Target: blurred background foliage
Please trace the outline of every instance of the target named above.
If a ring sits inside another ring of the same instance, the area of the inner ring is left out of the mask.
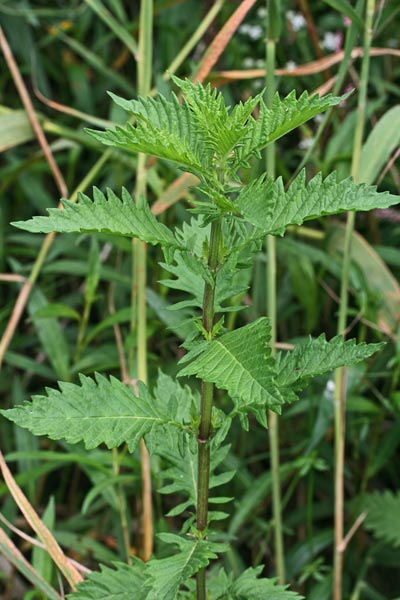
[[[104,372],[120,376],[119,335],[124,354],[135,353],[135,336],[131,329],[131,244],[125,239],[74,235],[56,236],[38,264],[43,238],[13,229],[9,222],[26,219],[58,204],[60,193],[16,89],[11,70],[1,56],[0,77],[0,334],[6,330],[22,283],[35,272],[36,283],[4,355],[0,378],[1,407],[20,403],[58,380],[75,381],[78,373]],[[353,238],[350,278],[349,336],[362,340],[389,342],[373,363],[349,370],[345,462],[346,532],[368,508],[369,512],[345,548],[344,598],[390,600],[400,597],[400,475],[398,470],[400,434],[400,324],[400,212],[396,208],[357,217],[357,233]],[[56,1],[0,0],[0,22],[70,195],[78,189],[135,187],[137,156],[106,150],[84,132],[84,127],[101,127],[125,121],[126,115],[106,96],[109,90],[125,97],[136,97],[140,3],[121,0]],[[24,492],[55,533],[56,539],[74,558],[94,569],[101,562],[124,558],[124,521],[128,523],[132,553],[140,552],[140,456],[119,452],[117,473],[111,453],[39,439],[1,419],[0,428],[1,448]],[[333,537],[333,381],[321,377],[298,403],[286,409],[281,419],[281,471],[287,580],[310,600],[330,599]],[[342,68],[340,91],[358,87],[363,25],[363,2],[283,0],[280,10],[283,24],[276,55],[278,93],[331,90]],[[284,343],[325,331],[330,338],[336,333],[344,228],[342,218],[331,218],[297,228],[278,241],[278,341]],[[368,92],[366,132],[359,178],[393,193],[400,194],[398,163],[400,128],[400,52],[399,47],[400,5],[394,0],[377,2]],[[247,565],[265,564],[265,575],[273,576],[270,463],[266,432],[252,422],[252,435],[245,437],[238,427],[224,465],[236,470],[236,477],[226,485],[226,494],[236,499],[225,507],[231,513],[226,536],[236,544],[222,559],[236,575]],[[153,65],[152,86],[166,95],[171,91],[168,70],[193,78],[221,29],[241,3],[236,1],[156,0],[154,6]],[[276,172],[288,183],[305,157],[308,176],[320,170],[326,175],[335,168],[342,179],[350,174],[357,101],[355,93],[322,123],[318,118],[297,130],[276,145]],[[259,1],[252,5],[229,41],[207,77],[233,105],[264,88],[266,3]],[[158,282],[167,275],[156,262],[162,258],[155,249],[148,250],[148,353],[150,385],[159,369],[175,374],[189,312],[167,311],[173,294]],[[148,159],[148,198],[159,218],[170,226],[187,221],[194,193],[174,165]],[[228,327],[266,313],[265,252],[260,252],[248,277],[247,311],[230,315]],[[44,598],[3,562],[0,568],[4,598]],[[10,534],[43,578],[57,587],[57,579],[49,558],[40,550]],[[153,495],[156,532],[174,529],[173,519],[163,518],[170,507],[156,490]],[[24,531],[27,526],[1,482],[0,503],[3,516]],[[151,464],[156,489],[166,484],[161,458]],[[342,57],[346,35],[355,59]],[[264,164],[254,161],[250,174],[262,173]],[[211,12],[210,21],[198,37],[195,32]]]

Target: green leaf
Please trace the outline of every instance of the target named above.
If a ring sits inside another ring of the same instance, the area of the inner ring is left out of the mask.
[[[33,139],[35,135],[28,117],[25,110],[8,110],[5,113],[0,115],[0,153],[4,151],[17,146]]]
[[[116,103],[136,117],[136,124],[128,123],[124,126],[117,126],[114,131],[110,129],[103,132],[87,130],[89,134],[102,143],[131,151],[145,153],[175,162],[187,170],[201,177],[204,171],[210,164],[212,153],[207,148],[198,131],[193,114],[185,101],[181,106],[175,95],[169,100],[160,94],[156,99],[150,98],[143,98],[128,101],[113,94],[109,94]]]
[[[28,303],[28,311],[33,322],[44,351],[48,360],[53,368],[57,378],[64,379],[68,379],[70,375],[70,353],[65,330],[61,326],[57,319],[53,317],[41,317],[36,315],[37,311],[45,308],[49,305],[47,299],[42,292],[40,288],[36,286],[31,293]]]
[[[77,204],[67,200],[62,201],[64,209],[50,208],[48,217],[40,216],[27,221],[13,222],[14,226],[33,232],[91,232],[121,235],[138,238],[153,245],[160,244],[166,246],[180,246],[169,229],[155,218],[145,200],[141,197],[138,208],[127,190],[122,188],[122,199],[118,198],[112,190],[107,190],[107,197],[97,188],[93,188],[93,200],[79,192]]]
[[[256,321],[232,332],[227,333],[205,345],[205,350],[180,372],[179,376],[193,375],[206,381],[214,383],[217,387],[227,390],[232,398],[237,398],[247,406],[269,408],[278,412],[284,400],[274,381],[274,365],[268,345],[270,338],[270,326],[268,318],[261,318]]]
[[[382,348],[384,344],[370,344],[362,343],[357,345],[355,340],[344,341],[341,336],[337,336],[327,341],[324,334],[315,339],[310,338],[307,342],[296,345],[294,350],[284,354],[280,351],[276,358],[276,383],[282,391],[282,395],[293,394],[293,390],[300,390],[304,388],[310,378],[332,371],[337,367],[354,365],[368,358]]]
[[[324,0],[325,3],[329,5],[337,11],[345,15],[356,25],[362,30],[364,29],[364,24],[363,20],[355,9],[351,5],[348,1],[344,0]]]
[[[172,422],[171,417],[157,405],[144,384],[139,382],[139,397],[135,396],[132,390],[113,377],[108,379],[97,373],[95,379],[80,375],[81,386],[64,382],[59,383],[60,390],[47,389],[48,396],[35,396],[32,400],[12,409],[0,411],[8,419],[29,430],[36,435],[46,435],[52,439],[63,439],[70,443],[84,442],[87,449],[94,448],[104,442],[110,449],[126,442],[130,451],[134,451],[141,438],[155,428]]]
[[[169,466],[160,472],[160,478],[170,481],[159,490],[163,494],[184,494],[185,500],[172,509],[167,516],[177,516],[189,509],[194,511],[197,504],[198,455],[198,448],[193,436],[191,437],[187,434],[183,434],[184,438],[179,444],[176,439],[168,439],[160,436],[155,451]],[[230,481],[234,475],[234,470],[226,471],[216,474],[216,470],[221,466],[228,454],[230,446],[218,447],[212,443],[209,488],[211,490]],[[221,503],[229,499],[216,497],[211,493],[208,501],[214,503]]]
[[[221,93],[210,85],[204,86],[198,82],[193,83],[187,79],[183,80],[173,76],[173,80],[183,91],[186,100],[192,111],[198,127],[201,132],[203,143],[214,153],[218,163],[230,164],[236,155],[231,156],[232,152],[237,150],[238,144],[242,144],[252,134],[248,126],[250,121],[254,122],[251,114],[262,99],[262,93],[253,98],[249,98],[245,103],[239,102],[230,112]]]
[[[365,526],[372,531],[377,538],[386,542],[396,547],[400,547],[400,490],[395,493],[389,490],[381,492],[375,492],[367,497],[366,502],[367,517],[365,522]]]
[[[81,317],[79,313],[74,309],[66,304],[60,303],[50,303],[38,309],[32,314],[32,318],[66,318],[73,319],[79,321]]]
[[[87,575],[86,579],[77,586],[77,590],[67,596],[68,600],[133,600],[147,600],[148,596],[149,588],[146,584],[145,563],[134,557],[132,567],[122,563],[113,563],[114,568],[112,569],[101,565],[101,572],[93,572]]]
[[[369,210],[375,208],[385,208],[400,201],[399,197],[391,195],[387,192],[377,193],[376,187],[363,184],[356,184],[349,178],[338,182],[335,173],[330,174],[324,181],[321,174],[317,175],[306,184],[305,177],[305,169],[298,174],[286,192],[281,177],[276,180],[261,178],[243,188],[238,197],[236,202],[244,218],[265,234],[283,235],[288,225],[300,225],[306,220],[350,210]]]
[[[151,585],[151,591],[145,600],[175,600],[177,596],[180,586],[186,582],[190,577],[209,564],[210,560],[218,558],[216,551],[223,551],[225,548],[220,545],[203,540],[191,539],[186,539],[182,537],[167,533],[157,536],[167,543],[178,545],[180,553],[164,559],[154,559],[149,562],[147,566],[147,572]]]
[[[268,145],[317,115],[342,102],[349,95],[347,94],[341,97],[335,97],[330,94],[321,98],[317,95],[310,96],[305,91],[297,100],[295,89],[281,101],[278,92],[270,109],[261,100],[260,104],[260,109],[258,119],[249,121],[249,134],[238,154],[238,165],[246,163],[252,155],[259,156],[260,151]]]
[[[261,565],[255,568],[250,568],[245,571],[234,581],[232,573],[227,574],[222,568],[210,572],[208,577],[207,586],[209,597],[213,600],[301,600],[302,596],[300,596],[295,592],[289,591],[286,586],[278,585],[277,580],[264,578],[259,577],[264,567]]]
[[[250,568],[243,572],[235,582],[232,587],[232,596],[234,600],[297,600],[301,600],[302,596],[300,596],[295,592],[289,591],[286,586],[278,585],[275,579],[258,578],[263,568],[264,567],[260,566],[256,568]]]
[[[174,255],[175,264],[162,263],[162,267],[171,274],[174,275],[175,279],[164,279],[159,282],[170,288],[183,291],[193,297],[175,303],[170,310],[176,310],[187,307],[193,307],[202,308],[203,304],[204,289],[206,281],[213,284],[213,279],[208,267],[202,258],[195,256],[193,253],[185,251],[176,251]],[[215,290],[214,308],[216,312],[223,312],[231,310],[231,307],[224,307],[223,304],[232,297],[246,291],[249,285],[234,281],[234,277],[237,273],[236,265],[238,260],[238,253],[236,249],[232,249],[231,253],[226,260],[220,267],[215,277],[216,281]]]
[[[391,108],[381,117],[372,130],[363,146],[361,154],[359,175],[358,179],[368,184],[375,183],[381,171],[387,163],[393,153],[398,149],[400,142],[400,106],[398,105]]]

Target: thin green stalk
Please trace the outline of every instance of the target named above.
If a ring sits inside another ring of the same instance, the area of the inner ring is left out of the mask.
[[[210,437],[214,387],[212,383],[208,383],[203,381],[201,391],[200,421],[198,437],[198,470],[197,493],[197,526],[200,536],[206,535],[208,520],[208,508],[210,461]],[[203,304],[203,327],[211,338],[214,322],[215,277],[212,285],[206,282],[204,291]],[[221,235],[221,220],[217,220],[212,223],[211,229],[208,262],[211,273],[215,276],[218,265],[219,251]],[[197,575],[197,600],[206,600],[206,592],[205,569],[201,569]]]
[[[279,582],[283,584],[285,580],[284,552],[282,518],[282,505],[279,472],[280,467],[279,446],[279,432],[277,414],[269,410],[268,420],[269,424],[269,438],[271,462],[272,496],[274,531],[275,554],[276,568]],[[266,47],[266,100],[267,106],[271,107],[276,92],[275,67],[275,59],[276,41],[279,37],[280,30],[279,17],[279,3],[267,0],[268,36]],[[274,236],[268,236],[267,241],[267,314],[270,318],[271,328],[271,350],[274,355],[277,338],[276,284],[276,242]],[[266,165],[268,176],[275,177],[275,149],[274,144],[270,144],[266,151]]]
[[[335,538],[334,561],[333,600],[342,600],[342,592],[343,556],[342,544],[344,532],[344,471],[345,449],[345,416],[346,394],[346,369],[340,368],[335,371]],[[370,51],[373,31],[372,27],[375,8],[375,0],[368,0],[366,8],[364,42],[364,52],[361,71],[356,126],[354,140],[351,174],[356,182],[358,180],[360,160],[364,130],[369,70]],[[347,220],[344,245],[338,326],[338,334],[345,336],[348,305],[348,289],[351,252],[351,243],[355,220],[354,211],[347,214]]]
[[[126,499],[123,488],[120,484],[116,484],[116,493],[117,503],[120,520],[123,542],[126,562],[130,565],[132,563],[130,552],[130,544],[129,527],[127,517],[127,506]],[[112,448],[112,465],[113,475],[115,476],[119,475],[120,469],[119,453],[117,448]]]
[[[147,267],[146,252],[146,244],[135,239],[132,246],[133,262],[132,311],[131,328],[136,329],[137,341],[137,378],[147,384],[147,316],[146,293],[146,271]],[[139,29],[140,33],[139,42],[139,50],[137,76],[138,80],[138,94],[146,97],[150,91],[152,67],[152,54],[153,48],[152,41],[153,19],[153,0],[141,0]],[[142,469],[142,493],[143,545],[142,554],[145,561],[150,559],[153,549],[153,528],[151,471],[150,458],[143,439],[140,444]],[[136,203],[138,203],[141,195],[145,194],[147,181],[146,158],[145,154],[139,154],[138,159],[136,182]]]
[[[221,9],[226,0],[216,0],[195,31],[187,42],[179,52],[164,73],[163,78],[167,82],[170,78],[171,74],[174,74],[195,46],[201,39],[206,31]]]
[[[335,84],[332,91],[333,95],[337,95],[341,88],[349,67],[351,60],[351,53],[356,43],[358,31],[358,26],[356,23],[352,23],[347,33],[345,43],[343,60],[341,61]],[[294,173],[291,180],[296,176],[307,163],[313,154],[318,143],[329,121],[333,108],[327,110],[322,121],[321,122],[314,137],[313,143],[305,154],[301,162]],[[364,4],[364,0],[358,0],[354,9],[358,12],[361,11]]]

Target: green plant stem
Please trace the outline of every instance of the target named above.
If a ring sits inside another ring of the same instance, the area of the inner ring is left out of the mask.
[[[210,439],[213,399],[214,385],[203,381],[201,391],[200,422],[198,436],[198,470],[197,493],[197,528],[201,536],[205,535],[208,523],[208,506],[210,463]],[[212,223],[211,229],[208,262],[209,268],[214,280],[213,284],[206,283],[204,290],[202,324],[207,333],[211,338],[214,322],[215,277],[218,264],[222,222],[218,219]],[[206,600],[205,569],[201,569],[197,575],[197,600]]]
[[[346,35],[343,60],[341,62],[334,87],[332,91],[333,95],[338,94],[341,88],[349,67],[351,60],[351,53],[356,43],[358,31],[358,27],[356,23],[352,23],[350,26]],[[307,163],[315,151],[317,145],[329,121],[332,112],[332,108],[327,110],[322,121],[319,125],[312,144],[305,154],[301,162],[298,166],[291,179],[292,180],[301,170]],[[359,12],[364,4],[364,0],[358,0],[354,9]]]
[[[133,563],[130,556],[130,544],[129,527],[127,517],[127,505],[124,493],[123,488],[120,484],[116,484],[116,493],[117,503],[120,520],[125,556],[126,561],[129,565]],[[120,469],[119,453],[117,448],[112,448],[112,466],[113,476],[119,475]]]
[[[268,418],[269,424],[269,440],[271,460],[272,497],[275,553],[276,568],[279,581],[282,585],[285,580],[284,549],[283,540],[281,492],[279,473],[280,466],[279,447],[279,432],[277,414],[269,410]],[[267,241],[267,314],[270,318],[271,328],[271,351],[274,356],[277,336],[276,291],[276,242],[274,236],[268,236]],[[266,46],[266,104],[271,108],[276,90],[275,72],[275,59],[276,43],[274,38],[269,36]],[[275,144],[270,144],[266,150],[266,168],[269,176],[275,177]],[[269,17],[271,4],[267,0],[267,8]]]
[[[134,331],[136,326],[137,343],[137,361],[136,370],[138,379],[147,384],[147,306],[146,301],[147,257],[146,244],[135,239],[132,246],[133,262],[133,277],[131,311],[131,326]],[[151,87],[152,58],[153,0],[142,0],[140,7],[138,73],[138,93],[142,96],[147,96]],[[143,439],[140,444],[142,473],[142,501],[143,541],[142,556],[145,561],[150,560],[153,549],[153,527],[151,469],[150,458]],[[146,163],[146,155],[139,153],[136,178],[136,203],[138,203],[141,195],[146,193],[147,178]],[[131,356],[131,370],[132,368],[132,354]]]
[[[342,592],[343,552],[342,545],[344,530],[344,471],[345,449],[345,416],[346,394],[346,368],[340,368],[335,371],[335,538],[334,561],[333,596],[334,600],[342,600]],[[366,6],[364,44],[364,52],[361,71],[356,126],[354,140],[351,173],[356,183],[358,179],[364,129],[370,54],[372,38],[372,28],[375,5],[375,0],[368,0]],[[351,242],[354,230],[355,218],[354,212],[348,212],[343,253],[343,257],[338,328],[338,334],[345,336],[348,305],[348,289],[351,254]]]

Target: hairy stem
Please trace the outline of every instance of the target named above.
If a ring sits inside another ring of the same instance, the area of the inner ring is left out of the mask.
[[[200,422],[198,436],[198,470],[197,493],[197,528],[201,536],[205,535],[208,523],[208,506],[210,463],[210,448],[209,444],[210,438],[214,387],[212,383],[203,382],[201,392]],[[217,270],[221,235],[221,221],[217,220],[212,223],[211,230],[208,263],[209,268],[214,277],[213,285],[206,283],[204,291],[203,304],[203,327],[211,337],[214,322],[215,276]],[[201,569],[197,576],[197,600],[206,600],[205,569]]]
[[[334,560],[333,597],[336,600],[342,600],[343,546],[344,524],[344,471],[345,449],[345,416],[346,394],[346,368],[340,368],[335,371],[335,537]],[[364,42],[364,51],[361,72],[357,112],[357,119],[354,140],[351,173],[356,183],[358,179],[365,119],[370,52],[372,37],[372,26],[375,7],[375,0],[368,0],[366,8]],[[339,335],[345,335],[348,305],[348,290],[351,253],[351,242],[354,229],[355,219],[353,212],[348,212],[347,219],[343,255],[338,331]]]
[[[272,497],[273,511],[275,554],[276,568],[279,581],[282,585],[285,580],[284,549],[283,541],[282,510],[281,494],[279,473],[280,469],[278,420],[276,413],[269,411],[268,419],[269,423],[269,440],[271,460]],[[268,257],[267,266],[267,311],[271,324],[271,350],[274,355],[277,336],[276,293],[276,242],[274,236],[267,236],[267,253]],[[272,106],[273,101],[276,90],[275,71],[275,58],[276,44],[275,37],[277,33],[273,31],[271,3],[267,0],[268,36],[266,47],[266,106]],[[266,151],[266,168],[269,176],[275,177],[275,144],[270,144]]]

